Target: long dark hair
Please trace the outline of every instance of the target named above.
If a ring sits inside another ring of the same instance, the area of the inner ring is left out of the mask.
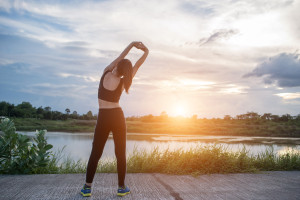
[[[118,63],[117,68],[118,75],[123,76],[123,80],[124,86],[126,93],[128,93],[128,91],[132,83],[132,75],[133,71],[132,68],[132,64],[130,60],[126,59],[123,59]]]

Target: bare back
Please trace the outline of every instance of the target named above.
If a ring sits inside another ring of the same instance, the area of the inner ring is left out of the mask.
[[[122,79],[113,74],[113,72],[108,72],[105,76],[103,80],[103,87],[108,90],[112,91],[116,90],[121,80]],[[103,100],[98,98],[99,109],[100,108],[113,108],[120,107],[119,102],[111,102]],[[124,90],[124,86],[122,86],[122,90]]]

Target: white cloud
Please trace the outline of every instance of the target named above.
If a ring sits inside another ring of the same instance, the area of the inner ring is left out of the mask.
[[[297,93],[279,93],[274,95],[276,95],[281,97],[286,100],[300,99],[300,92],[295,92]]]
[[[98,77],[89,76],[83,75],[74,74],[66,73],[59,73],[58,75],[65,78],[72,77],[74,77],[82,79],[85,81],[90,82],[99,82],[99,81]]]
[[[219,91],[220,93],[229,94],[244,94],[248,93],[246,91],[246,89],[250,88],[246,86],[238,86],[234,84],[229,84],[227,85]]]
[[[15,63],[15,61],[9,59],[1,58],[0,59],[0,67],[3,66],[7,66],[7,65]]]
[[[89,95],[94,94],[94,92],[91,93],[91,90],[88,90],[88,87],[83,85],[71,84],[64,84],[44,83],[40,83],[36,84],[29,84],[21,88],[20,91],[32,94],[35,94],[43,96],[56,97],[64,97],[82,99],[86,99],[88,94]]]

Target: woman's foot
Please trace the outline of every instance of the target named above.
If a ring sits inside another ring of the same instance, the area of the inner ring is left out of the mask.
[[[117,193],[118,196],[125,196],[125,195],[130,193],[130,189],[126,186],[122,186],[124,187],[119,187]]]
[[[81,194],[85,197],[90,197],[91,195],[91,186],[87,186],[86,183],[81,190]]]

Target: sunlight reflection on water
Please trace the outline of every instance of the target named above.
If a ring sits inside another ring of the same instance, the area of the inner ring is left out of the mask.
[[[281,149],[276,152],[280,155],[281,155],[289,153],[291,154],[295,153],[299,153],[300,155],[300,149],[298,148],[289,147],[285,147]],[[299,145],[298,146],[299,148]]]

